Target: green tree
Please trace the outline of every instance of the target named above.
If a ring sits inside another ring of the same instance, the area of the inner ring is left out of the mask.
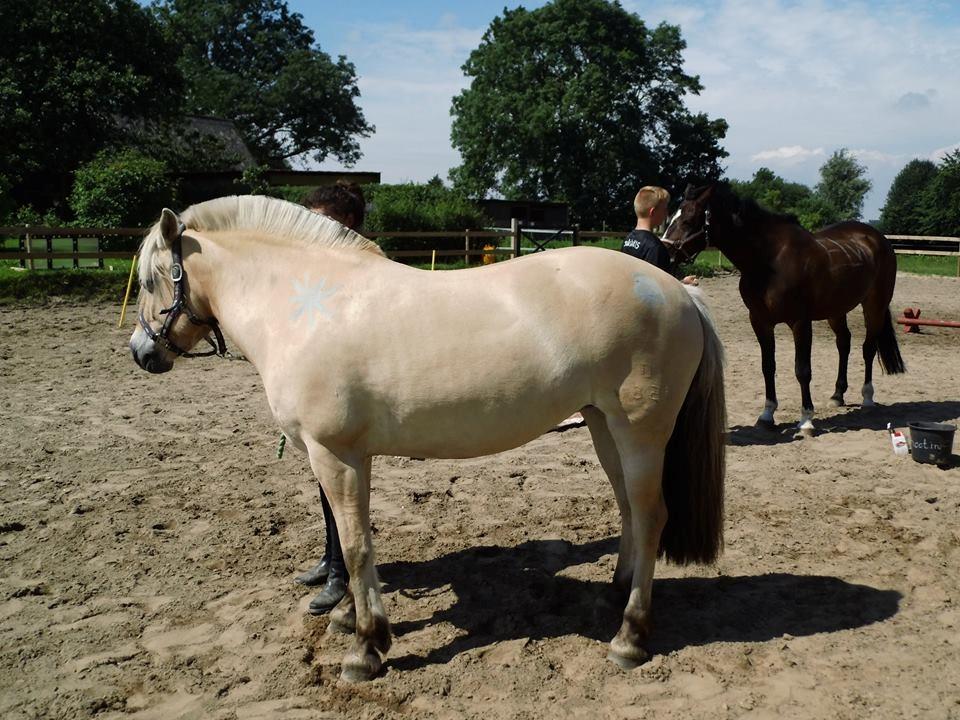
[[[365,229],[371,231],[413,231],[478,229],[490,223],[486,217],[461,191],[445,187],[438,176],[426,183],[413,183],[369,185],[363,188],[370,207],[364,223]],[[383,238],[378,241],[384,250],[432,248],[443,249],[463,249],[463,239],[437,238],[407,238],[401,239]]]
[[[360,158],[358,138],[369,136],[373,131],[355,101],[359,97],[355,67],[341,55],[335,62],[315,44],[312,31],[302,24],[302,15],[290,12],[284,0],[164,0],[155,9],[167,28],[168,37],[182,45],[182,55],[178,64],[186,80],[186,108],[189,113],[231,118],[259,163],[282,168],[297,156],[308,156],[319,162],[332,155],[348,166]]]
[[[894,179],[888,192],[885,204],[881,211],[881,227],[886,234],[918,234],[924,225],[925,197],[932,182],[937,174],[937,165],[931,161],[915,159],[907,164]]]
[[[750,181],[732,181],[731,185],[740,196],[752,199],[769,210],[776,212],[797,214],[800,209],[809,203],[813,193],[809,187],[800,183],[789,182],[777,175],[770,168],[760,167]]]
[[[820,169],[820,181],[815,188],[822,209],[828,213],[827,223],[861,218],[864,200],[872,185],[866,177],[866,167],[854,158],[846,148],[834,152]]]
[[[938,165],[936,175],[932,180],[925,194],[922,232],[926,234],[955,237],[960,236],[960,148],[945,156]]]
[[[128,149],[117,152],[105,151],[78,169],[70,201],[78,222],[83,225],[98,227],[136,227],[145,225],[156,218],[163,206],[173,204],[174,192],[167,175],[167,167],[163,162],[149,157],[133,149]]]
[[[456,186],[475,197],[495,193],[510,197],[567,201],[579,223],[590,225],[605,221],[625,225],[632,222],[632,198],[640,186],[659,183],[677,194],[686,183],[716,178],[721,174],[719,160],[728,154],[718,146],[727,129],[726,121],[688,112],[683,97],[701,91],[700,79],[682,72],[684,43],[678,27],[662,23],[651,31],[638,16],[607,0],[555,0],[536,10],[506,9],[501,17],[495,18],[462,68],[472,84],[453,99],[451,139],[462,156],[462,164],[450,172]]]
[[[0,174],[7,177],[15,203],[47,210],[68,195],[73,171],[109,143],[117,141],[123,134],[121,118],[169,118],[178,115],[181,79],[175,64],[178,51],[164,36],[153,15],[133,0],[3,0],[0,4]]]

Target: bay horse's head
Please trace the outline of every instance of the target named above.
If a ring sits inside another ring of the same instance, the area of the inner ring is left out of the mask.
[[[670,221],[662,239],[674,261],[690,262],[710,244],[710,231],[713,201],[717,191],[717,186],[713,184],[697,188],[688,185],[680,208]]]
[[[160,219],[150,230],[141,245],[139,272],[140,288],[138,304],[139,322],[131,337],[129,345],[134,359],[141,368],[153,373],[169,372],[177,356],[191,357],[226,353],[225,344],[216,319],[209,317],[209,309],[203,301],[197,288],[191,291],[184,268],[183,246],[186,239],[189,252],[197,250],[195,241],[182,235],[186,228],[174,212],[165,208]],[[215,349],[204,353],[190,353],[190,349],[201,339],[205,339]],[[216,335],[216,343],[208,336],[211,331]]]

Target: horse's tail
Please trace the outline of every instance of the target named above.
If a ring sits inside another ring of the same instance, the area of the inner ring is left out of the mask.
[[[663,476],[663,490],[669,516],[661,537],[659,555],[679,564],[710,563],[716,560],[723,546],[723,525],[726,413],[723,370],[723,349],[712,319],[700,293],[688,287],[699,312],[703,331],[704,349],[696,374],[690,386],[666,449]]]
[[[889,307],[885,311],[884,319],[877,338],[878,352],[882,369],[887,374],[894,374],[907,372],[899,348]]]

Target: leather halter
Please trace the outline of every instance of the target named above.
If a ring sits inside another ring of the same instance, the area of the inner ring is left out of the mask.
[[[216,318],[199,318],[192,310],[187,302],[185,293],[186,277],[182,259],[182,238],[186,227],[181,223],[178,230],[178,235],[171,245],[172,260],[171,269],[171,278],[174,284],[174,296],[172,305],[160,311],[160,315],[167,315],[159,332],[155,331],[146,320],[141,309],[139,313],[139,321],[142,328],[152,341],[179,356],[190,358],[215,355],[226,356],[227,352],[225,341]],[[169,334],[174,322],[183,312],[193,324],[208,326],[216,337],[216,344],[207,334],[203,339],[214,349],[200,353],[192,353],[181,348],[170,339]]]

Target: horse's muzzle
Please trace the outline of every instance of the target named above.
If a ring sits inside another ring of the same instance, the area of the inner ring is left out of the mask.
[[[136,342],[136,338],[132,338],[129,344],[130,349],[134,360],[140,368],[154,374],[158,374],[167,372],[173,368],[173,361],[169,358],[166,352],[154,343],[150,341],[143,343]]]

